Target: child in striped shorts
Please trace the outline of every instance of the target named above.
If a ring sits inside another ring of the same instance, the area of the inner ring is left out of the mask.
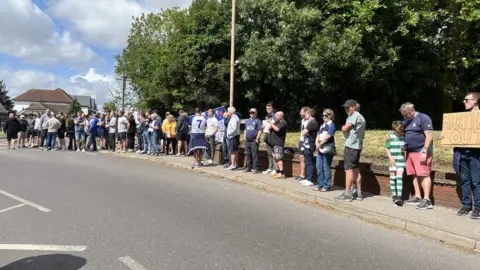
[[[399,206],[403,205],[402,195],[403,185],[403,174],[406,165],[405,160],[405,153],[404,148],[405,144],[404,137],[404,124],[400,121],[394,121],[392,124],[392,131],[394,132],[389,134],[389,138],[386,144],[386,150],[389,160],[390,182],[391,189],[392,195],[392,199],[395,204]]]

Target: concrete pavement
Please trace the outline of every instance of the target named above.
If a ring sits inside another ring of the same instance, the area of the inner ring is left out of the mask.
[[[226,181],[221,181],[179,168],[170,167],[143,160],[92,154],[65,152],[45,152],[29,149],[10,151],[0,147],[0,191],[0,210],[24,203],[14,198],[21,198],[52,211],[45,212],[29,205],[22,206],[0,213],[0,269],[52,269],[53,264],[59,269],[441,269],[474,269],[480,265],[480,257],[438,244],[361,221],[353,216],[346,217],[318,208],[314,208],[274,194],[260,191]],[[7,245],[28,250],[5,250]],[[65,247],[82,247],[86,249],[69,249]],[[17,197],[5,196],[5,192]],[[49,246],[54,250],[45,251]]]

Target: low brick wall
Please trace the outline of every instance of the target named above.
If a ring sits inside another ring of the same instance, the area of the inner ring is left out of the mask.
[[[457,177],[454,173],[446,173],[433,171],[431,176],[433,181],[432,203],[438,205],[455,208],[461,207],[461,192]],[[390,187],[388,167],[384,165],[373,164],[369,163],[361,163],[360,168],[362,176],[362,190],[367,191],[374,194],[378,194],[384,196],[391,196],[390,191]],[[332,182],[333,188],[343,189],[345,185],[345,175],[343,167],[343,160],[334,159],[332,166]],[[286,153],[284,157],[284,169],[287,176],[298,176],[300,171],[299,154],[294,154]],[[409,195],[414,195],[412,177],[404,177],[404,200],[408,199]],[[260,162],[260,166],[263,170],[268,167],[268,159],[266,151],[260,151],[259,156]],[[244,148],[239,149],[239,164],[245,164],[245,159]],[[217,149],[217,153],[215,158],[218,163],[223,163],[223,153]]]

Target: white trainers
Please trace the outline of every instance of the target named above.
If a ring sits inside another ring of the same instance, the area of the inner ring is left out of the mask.
[[[302,185],[303,185],[309,180],[303,179],[305,180],[300,180],[298,183]]]
[[[301,184],[306,187],[310,187],[314,185],[311,181],[307,180],[305,180],[305,183]]]
[[[213,164],[213,160],[209,159],[207,163],[210,165]]]
[[[83,154],[85,151],[85,149],[82,149]]]
[[[267,169],[267,170],[262,172],[263,174],[267,174],[267,175],[273,172],[272,171],[271,169]]]
[[[77,148],[76,152],[80,152],[82,150],[78,149]]]

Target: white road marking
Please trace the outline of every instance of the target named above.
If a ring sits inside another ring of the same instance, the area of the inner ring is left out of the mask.
[[[0,244],[0,250],[19,250],[40,251],[48,251],[69,252],[78,252],[86,250],[86,246],[73,246],[51,245],[45,245],[23,244]]]
[[[3,209],[0,210],[0,213],[7,212],[7,211],[15,209],[26,205],[27,204],[22,203],[22,204],[17,205]]]
[[[120,257],[119,260],[123,262],[126,265],[132,270],[146,270],[146,268],[145,268],[133,259],[130,257]]]
[[[51,210],[47,208],[41,206],[32,202],[19,197],[2,190],[0,190],[0,194],[2,194],[20,202],[35,208],[43,212],[51,212]]]

